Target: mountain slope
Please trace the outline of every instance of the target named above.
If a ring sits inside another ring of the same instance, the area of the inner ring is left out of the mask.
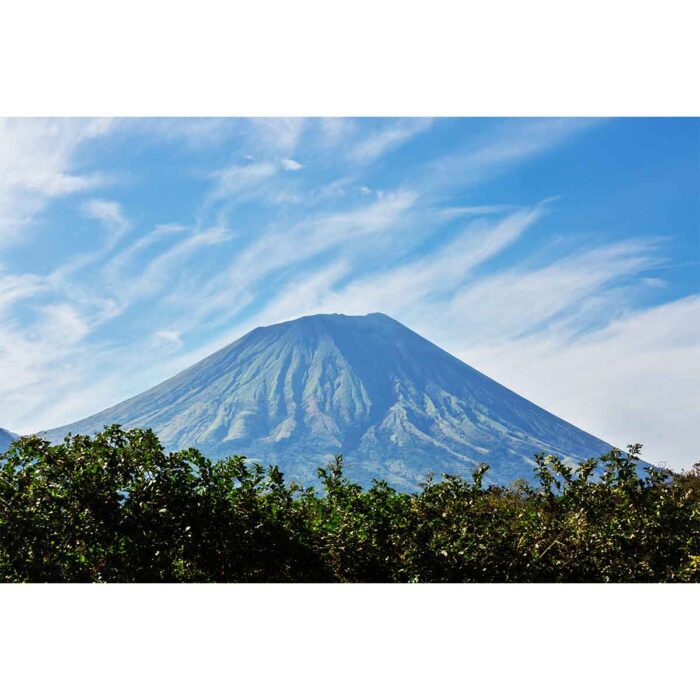
[[[15,440],[17,437],[17,435],[6,430],[0,427],[0,453],[6,451],[14,439]]]
[[[429,472],[467,473],[482,460],[492,465],[491,479],[499,483],[532,475],[533,453],[545,451],[576,459],[598,456],[611,446],[525,400],[382,313],[355,318],[336,314],[307,317],[255,330],[174,377],[141,394],[84,420],[45,433],[54,442],[69,432],[92,433],[111,423],[153,427],[170,450],[194,446],[213,457],[239,453],[267,463],[278,463],[289,476],[306,483],[313,481],[316,468],[337,453],[343,453],[355,479],[367,484],[374,476],[404,487],[412,487]]]

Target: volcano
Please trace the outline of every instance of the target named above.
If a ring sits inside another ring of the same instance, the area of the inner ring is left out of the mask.
[[[490,464],[490,483],[505,484],[517,478],[531,479],[535,453],[545,452],[576,461],[601,455],[611,446],[521,397],[384,314],[374,313],[365,316],[315,315],[254,330],[177,375],[143,393],[85,419],[44,433],[54,443],[70,432],[91,434],[110,424],[153,428],[168,450],[196,447],[212,458],[238,454],[266,464],[278,464],[288,477],[307,485],[315,481],[316,469],[340,452],[344,456],[348,475],[366,486],[375,477],[400,488],[414,488],[429,473],[469,474],[481,461]]]

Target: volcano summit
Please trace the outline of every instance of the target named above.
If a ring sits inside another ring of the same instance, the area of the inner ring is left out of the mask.
[[[169,450],[195,446],[211,458],[241,453],[251,459],[279,465],[288,477],[308,484],[314,480],[315,470],[339,452],[344,455],[351,477],[365,484],[378,477],[400,487],[414,487],[428,472],[466,474],[479,462],[491,464],[490,479],[498,484],[532,476],[533,454],[544,451],[577,460],[600,455],[611,446],[517,395],[384,314],[373,313],[366,316],[316,315],[257,329],[168,380],[135,397],[78,422],[45,432],[47,438],[56,442],[69,433],[93,433],[114,422],[127,427],[152,427]]]

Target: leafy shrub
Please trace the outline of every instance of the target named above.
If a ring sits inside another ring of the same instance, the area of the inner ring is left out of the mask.
[[[194,449],[166,454],[154,432],[110,427],[93,437],[71,436],[55,447],[36,436],[21,438],[0,459],[0,581],[165,582],[169,581],[466,582],[700,581],[700,464],[682,475],[654,468],[639,470],[640,445],[629,446],[627,454],[617,450],[572,468],[553,456],[537,455],[534,485],[520,482],[507,488],[482,485],[488,466],[480,465],[469,480],[447,475],[439,481],[428,480],[417,493],[403,493],[378,480],[366,491],[345,476],[342,456],[318,471],[322,492],[286,482],[279,468],[249,465],[239,456],[213,462]]]

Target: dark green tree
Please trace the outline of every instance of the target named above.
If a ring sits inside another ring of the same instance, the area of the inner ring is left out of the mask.
[[[342,456],[318,471],[320,490],[287,483],[279,468],[249,464],[240,455],[213,462],[194,449],[167,454],[152,430],[125,430],[113,425],[93,437],[74,435],[54,447],[37,436],[21,438],[0,459],[0,581],[151,582],[179,581],[296,582],[467,582],[700,581],[700,464],[681,474],[654,468],[641,469],[639,444],[572,466],[551,455],[537,455],[533,480],[506,487],[484,486],[487,465],[478,466],[469,480],[449,475],[426,481],[417,493],[400,493],[381,480],[365,490],[346,476]]]

